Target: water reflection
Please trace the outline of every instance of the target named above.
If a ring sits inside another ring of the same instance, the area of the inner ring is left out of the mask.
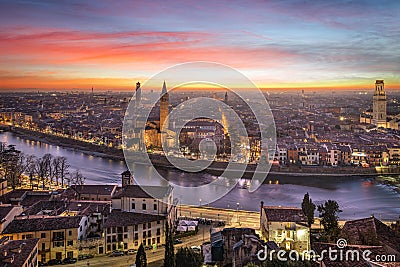
[[[349,219],[367,217],[373,214],[378,218],[389,220],[396,220],[400,214],[400,195],[395,185],[385,184],[385,178],[375,179],[371,177],[336,178],[318,177],[278,177],[270,174],[265,181],[272,181],[263,185],[255,192],[249,193],[247,189],[239,186],[234,188],[225,196],[209,205],[222,208],[236,208],[236,203],[240,204],[240,208],[257,211],[261,200],[267,205],[300,206],[305,193],[308,192],[315,203],[319,204],[328,199],[332,199],[338,201],[343,212],[340,218]],[[40,157],[49,152],[54,156],[65,156],[70,163],[72,169],[80,169],[88,184],[113,184],[120,183],[120,173],[126,170],[124,162],[106,159],[86,154],[75,150],[23,139],[10,133],[0,133],[0,141],[15,145],[20,150],[27,154],[31,154]],[[138,164],[134,166],[135,176],[141,177],[146,180],[148,184],[157,185],[156,175],[161,175],[176,184],[183,186],[195,186],[210,183],[218,177],[205,173],[186,173],[179,171],[159,168],[156,170],[149,166]],[[215,185],[212,190],[203,194],[217,195],[222,189]],[[388,182],[398,181],[399,176],[386,178]],[[198,200],[196,196],[196,205]]]

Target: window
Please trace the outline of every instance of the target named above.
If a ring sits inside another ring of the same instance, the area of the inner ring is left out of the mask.
[[[124,249],[126,250],[128,248],[128,244],[126,243],[124,243]]]
[[[73,252],[74,251],[70,251],[68,252],[67,253],[67,258],[73,258],[74,257]]]
[[[148,230],[148,237],[151,237],[151,230]]]
[[[158,224],[162,223],[158,220],[157,223]]]
[[[143,203],[142,206],[142,210],[146,210],[147,209],[146,204],[147,203]]]
[[[138,237],[138,233],[135,233],[134,238],[134,240],[138,240],[139,238]]]
[[[146,224],[144,222],[143,226],[143,230],[147,229],[146,228]]]
[[[128,234],[124,234],[124,239],[128,238]]]
[[[157,237],[157,243],[160,244],[160,237]]]
[[[135,225],[134,229],[136,230],[134,231],[138,231],[138,225]]]
[[[69,236],[72,236],[72,230],[69,230],[68,233]]]
[[[144,239],[143,242],[143,246],[146,246],[146,239]]]
[[[161,230],[162,229],[158,228],[156,234],[156,235],[160,235],[161,234]]]
[[[138,241],[135,241],[134,244],[136,246],[138,246]]]
[[[111,228],[107,228],[107,234],[110,234],[111,232]]]
[[[148,223],[148,228],[151,228],[151,222]]]
[[[128,232],[128,227],[126,226],[124,226],[124,232]]]
[[[41,238],[46,238],[46,233],[41,233]]]
[[[109,243],[107,246],[107,251],[110,251],[111,249],[111,245]]]
[[[146,234],[148,233],[144,232],[143,233],[143,239],[146,238]]]
[[[68,240],[67,242],[67,246],[73,246],[73,240]]]
[[[44,243],[42,243],[42,250],[45,250],[46,248],[46,244]]]
[[[154,211],[158,210],[157,209],[157,204],[152,205],[154,206]]]
[[[135,203],[132,203],[132,208],[133,210],[137,208],[135,208]]]

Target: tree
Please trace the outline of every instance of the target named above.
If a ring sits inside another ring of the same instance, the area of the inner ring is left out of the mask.
[[[68,179],[68,185],[83,185],[85,180],[85,179],[81,173],[80,170],[77,170],[70,174],[70,175]]]
[[[52,163],[53,173],[55,180],[56,185],[58,185],[59,181],[60,165],[60,158],[59,156],[54,158],[53,159]]]
[[[337,202],[333,200],[329,200],[324,203],[325,204],[318,205],[319,218],[320,217],[321,218],[321,222],[329,239],[333,239],[339,234],[338,220],[339,217],[338,214],[343,211],[339,209],[339,206]]]
[[[177,251],[176,256],[176,267],[198,267],[202,266],[203,261],[203,257],[198,253],[194,252],[192,249],[185,247],[186,248],[181,248]]]
[[[64,157],[59,157],[59,175],[61,182],[62,187],[64,186],[64,182],[66,178],[69,173],[69,169],[70,165],[66,158]]]
[[[166,225],[165,233],[166,231],[165,238],[166,242],[165,249],[164,263],[164,267],[175,267],[175,263],[174,246],[173,240],[172,231],[170,228],[169,222],[167,220]]]
[[[35,175],[36,171],[36,164],[37,160],[35,156],[34,155],[30,155],[26,158],[25,165],[26,166],[25,171],[26,173],[29,177],[31,189],[33,189],[33,179]]]
[[[46,181],[51,181],[52,183],[53,177],[53,173],[52,162],[53,158],[52,154],[46,153],[47,154],[43,155],[43,159],[44,161],[45,167],[47,170],[46,175],[45,177]]]
[[[306,216],[308,221],[309,226],[311,226],[314,222],[314,213],[316,209],[316,205],[311,201],[313,200],[309,197],[309,193],[307,192],[304,196],[302,204],[302,210]]]
[[[147,259],[145,251],[143,245],[143,243],[140,244],[138,251],[136,255],[136,259],[135,261],[136,267],[146,267],[147,265]]]
[[[49,168],[48,169],[49,164],[50,154],[46,154],[40,158],[39,157],[36,161],[35,171],[38,177],[38,187],[41,181],[43,189],[45,189],[45,184],[48,176]]]
[[[9,145],[0,153],[0,167],[1,173],[5,179],[7,179],[8,184],[14,189],[21,184],[21,177],[25,170],[25,159],[24,154],[20,151],[15,149],[15,145]]]

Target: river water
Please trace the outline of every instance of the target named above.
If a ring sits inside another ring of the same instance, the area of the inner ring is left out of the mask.
[[[245,189],[238,187],[210,205],[215,207],[236,209],[239,202],[239,209],[250,210],[258,210],[261,200],[267,205],[295,206],[300,207],[304,194],[308,191],[315,204],[319,204],[329,199],[336,200],[343,211],[340,215],[340,219],[354,219],[367,217],[372,214],[383,220],[396,220],[400,215],[400,192],[393,186],[376,182],[373,177],[346,177],[340,178],[312,177],[295,177],[275,178],[269,175],[266,180],[271,180],[272,184],[262,184],[257,191],[250,193]],[[79,151],[58,146],[30,140],[19,137],[9,132],[0,133],[0,142],[15,145],[17,149],[22,151],[26,154],[30,154],[40,157],[46,153],[50,153],[54,156],[63,156],[67,158],[72,169],[80,169],[86,180],[86,184],[120,184],[120,173],[126,170],[124,162],[89,155]],[[205,173],[186,173],[176,170],[158,170],[161,175],[179,185],[192,186],[211,182],[218,177]],[[147,177],[150,183],[158,181],[154,177],[158,174],[151,166],[137,165],[134,171],[136,176]],[[275,184],[275,180],[279,180],[279,184]],[[207,192],[211,195],[216,192]]]

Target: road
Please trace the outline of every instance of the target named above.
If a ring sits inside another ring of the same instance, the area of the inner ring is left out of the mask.
[[[259,212],[252,211],[248,211],[232,209],[224,209],[209,207],[204,207],[182,206],[184,205],[178,207],[178,216],[188,217],[193,218],[202,218],[209,219],[215,221],[223,221],[226,223],[226,227],[247,227],[256,229],[260,229],[260,217]]]
[[[89,262],[89,267],[102,267],[106,266],[121,267],[128,267],[135,262],[136,255],[131,255],[116,257],[111,257],[103,255],[101,256],[97,256],[94,258],[87,260],[78,261],[78,263],[68,265],[71,266],[88,267],[87,263]],[[197,235],[188,237],[181,238],[183,242],[182,244],[178,244],[174,246],[176,250],[182,247],[188,247],[201,245],[204,242],[210,240],[210,225],[199,225],[199,230]],[[162,266],[164,255],[165,250],[163,247],[156,250],[157,251],[150,250],[146,250],[147,262],[153,264],[147,265],[150,267],[157,267]]]

